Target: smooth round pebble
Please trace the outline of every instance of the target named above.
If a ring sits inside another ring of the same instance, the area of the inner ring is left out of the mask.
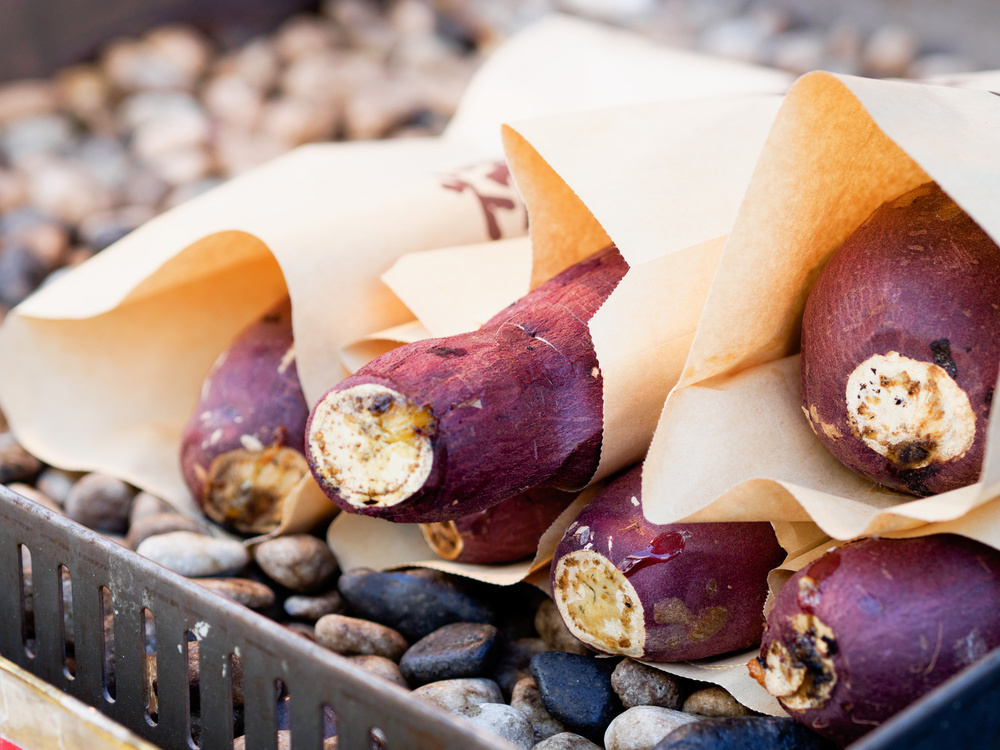
[[[468,707],[458,712],[475,725],[505,739],[526,750],[534,745],[532,725],[528,718],[519,710],[509,705],[501,703],[487,703]]]
[[[499,648],[497,628],[493,625],[476,623],[452,623],[438,629],[412,645],[403,655],[400,661],[401,672],[410,684],[417,685],[448,679],[481,676],[490,668],[497,657]]]
[[[492,608],[472,595],[464,584],[445,574],[433,570],[427,573],[413,572],[379,572],[368,569],[358,568],[343,573],[338,580],[339,591],[360,616],[392,627],[413,643],[445,625],[456,622],[492,623],[497,618]]]
[[[534,750],[601,750],[601,746],[582,736],[571,732],[562,732],[540,742],[534,746]]]
[[[554,602],[550,599],[546,599],[541,602],[536,611],[534,625],[539,635],[549,646],[551,650],[560,651],[582,655],[589,655],[593,652],[571,633],[565,624]]]
[[[316,621],[327,614],[342,614],[345,608],[345,604],[339,592],[335,589],[325,593],[314,595],[293,595],[286,598],[283,603],[283,610],[291,617],[307,620]]]
[[[600,742],[608,725],[614,717],[622,711],[622,706],[611,685],[611,674],[617,662],[611,660],[601,660],[591,657],[559,651],[549,651],[537,655],[530,660],[530,671],[538,686],[544,706],[551,716],[562,723],[570,730],[596,742]]]
[[[204,526],[194,519],[175,512],[167,512],[153,515],[131,524],[125,537],[126,545],[135,550],[141,542],[150,537],[160,534],[178,531],[188,531],[198,533],[204,533]]]
[[[6,246],[0,256],[0,305],[11,307],[16,306],[36,290],[51,270],[50,266],[40,256],[24,243],[18,242]]]
[[[52,467],[46,467],[37,477],[35,484],[38,489],[55,502],[63,506],[71,488],[83,475],[82,473],[69,471]]]
[[[129,517],[129,524],[130,526],[139,522],[146,517],[163,513],[175,512],[174,508],[164,500],[151,493],[144,491],[140,491],[134,498],[130,508]]]
[[[122,480],[107,474],[95,472],[81,477],[70,490],[65,500],[64,509],[67,516],[87,527],[99,531],[120,534],[127,530],[130,506],[137,491]]]
[[[833,750],[833,745],[805,726],[790,718],[776,717],[716,717],[702,719],[677,728],[655,745],[654,750]]]
[[[344,658],[371,673],[379,676],[407,689],[410,685],[403,676],[397,663],[385,657],[374,655],[355,655]]]
[[[318,619],[315,628],[315,635],[318,643],[331,650],[342,655],[361,654],[374,654],[398,661],[409,645],[404,637],[398,632],[386,626],[367,620],[336,614],[330,614]]]
[[[249,563],[249,555],[242,543],[227,539],[220,539],[205,535],[187,531],[177,531],[151,537],[142,542],[136,549],[137,553],[181,575],[192,578],[235,574]]]
[[[628,709],[613,719],[604,734],[604,742],[605,750],[650,750],[661,740],[676,728],[699,720],[695,716],[671,709],[654,706],[638,706]]]
[[[514,687],[510,704],[525,714],[532,724],[535,743],[566,731],[565,726],[551,716],[545,708],[537,684],[531,676],[521,679]]]
[[[198,583],[204,587],[218,594],[249,608],[257,610],[266,609],[274,604],[276,599],[274,591],[263,583],[244,578],[222,577],[224,578],[207,578],[199,579]]]
[[[625,708],[648,705],[678,710],[682,707],[682,694],[680,682],[675,676],[656,668],[631,659],[624,659],[617,666],[612,674],[612,686]]]
[[[307,534],[294,534],[264,541],[253,548],[254,559],[268,577],[289,589],[299,592],[313,592],[329,582],[338,571],[338,566],[334,555],[324,540]]]
[[[690,694],[684,702],[682,710],[687,713],[708,717],[742,717],[751,715],[750,709],[740,703],[727,691],[721,687],[713,685]]]
[[[413,690],[413,695],[432,702],[449,711],[456,712],[468,707],[488,703],[504,703],[504,698],[498,685],[492,680],[485,678],[462,678],[428,683]]]
[[[907,27],[891,25],[879,28],[870,36],[863,49],[862,60],[866,72],[870,75],[882,77],[889,76],[905,76],[909,67],[914,61],[920,51],[920,42]]]

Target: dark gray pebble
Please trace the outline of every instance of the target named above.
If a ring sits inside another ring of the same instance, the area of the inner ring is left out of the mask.
[[[404,653],[399,663],[400,670],[410,685],[421,685],[440,680],[482,676],[490,669],[498,656],[499,647],[497,627],[489,624],[475,623],[452,623],[438,629],[415,643]]]
[[[134,488],[118,478],[104,473],[94,472],[81,477],[73,486],[66,497],[64,509],[67,516],[89,528],[102,532],[123,534],[127,531],[130,505],[137,492]]]
[[[13,244],[0,251],[0,304],[11,307],[17,305],[36,289],[52,269],[48,264],[27,246],[23,244]]]
[[[654,750],[832,750],[833,746],[811,730],[792,719],[775,717],[726,717],[722,718],[708,718],[679,727],[654,746]]]
[[[561,651],[547,651],[531,658],[530,671],[538,686],[543,704],[550,715],[565,726],[570,731],[581,735],[597,743],[603,742],[603,736],[608,724],[624,709],[611,684],[611,675],[618,661],[611,659],[602,659]]]
[[[404,572],[379,572],[361,568],[343,572],[338,582],[339,591],[358,615],[395,629],[413,643],[445,625],[457,622],[494,623],[497,616],[489,605],[473,595],[453,577],[433,571],[428,573]]]

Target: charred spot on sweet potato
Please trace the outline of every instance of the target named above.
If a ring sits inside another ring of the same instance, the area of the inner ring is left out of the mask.
[[[785,708],[792,711],[821,708],[830,697],[837,680],[834,658],[837,652],[837,643],[832,630],[814,614],[800,613],[791,618],[789,639],[771,641],[764,656],[764,683],[769,692],[779,698]]]
[[[442,345],[437,345],[428,349],[427,352],[441,358],[456,358],[464,356],[468,353],[466,349],[459,347],[453,347]]]
[[[952,357],[949,338],[942,338],[931,342],[929,346],[933,354],[933,362],[945,370],[952,379],[957,378],[957,367]]]

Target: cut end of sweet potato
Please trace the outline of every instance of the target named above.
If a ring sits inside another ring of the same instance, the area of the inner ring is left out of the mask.
[[[638,658],[643,657],[646,638],[643,606],[637,593],[627,577],[602,555],[589,550],[578,550],[565,555],[559,559],[554,576],[553,598],[565,623],[574,636],[586,644],[600,651]]]
[[[429,477],[434,461],[433,439],[437,421],[429,410],[416,404],[399,392],[379,384],[362,384],[326,394],[314,408],[307,438],[310,465],[326,493],[334,492],[347,503],[357,508],[390,507],[401,503],[421,489]]]
[[[833,657],[836,650],[836,642],[832,630],[813,614],[799,613],[792,619],[791,626],[796,638],[791,648],[778,639],[770,642],[764,655],[763,683],[768,692],[778,698],[786,709],[796,711],[821,708],[829,699],[837,680]]]
[[[450,561],[458,559],[462,553],[464,542],[461,534],[453,521],[426,523],[418,524],[428,546],[441,558]]]
[[[285,499],[309,471],[305,457],[297,450],[280,446],[272,446],[261,450],[240,449],[221,454],[214,459],[208,473],[204,488],[203,507],[205,514],[212,520],[241,534],[261,534],[270,532],[280,524]]]

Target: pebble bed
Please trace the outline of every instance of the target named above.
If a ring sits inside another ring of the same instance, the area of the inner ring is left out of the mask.
[[[184,25],[156,27],[141,37],[108,42],[96,59],[64,70],[51,79],[0,83],[0,319],[46,280],[96,254],[149,218],[305,142],[434,135],[444,127],[478,66],[502,40],[554,9],[630,28],[658,42],[801,73],[816,68],[873,76],[918,77],[972,70],[974,62],[948,50],[929,50],[907,29],[888,26],[868,35],[850,27],[814,28],[776,10],[738,2],[570,0],[439,0],[335,0],[315,14],[296,16],[268,35],[226,45]],[[399,685],[525,748],[633,750],[678,747],[823,747],[820,741],[789,721],[754,716],[723,689],[674,677],[629,659],[597,659],[567,631],[550,600],[527,584],[497,589],[433,571],[342,571],[323,539],[324,530],[269,541],[253,547],[211,535],[208,521],[179,516],[165,502],[107,475],[71,473],[46,465],[20,447],[0,412],[0,483],[103,534],[218,593],[257,611]],[[329,716],[327,746],[335,746],[335,717]],[[192,683],[197,683],[197,650],[192,648]],[[289,744],[279,721],[279,748]]]

